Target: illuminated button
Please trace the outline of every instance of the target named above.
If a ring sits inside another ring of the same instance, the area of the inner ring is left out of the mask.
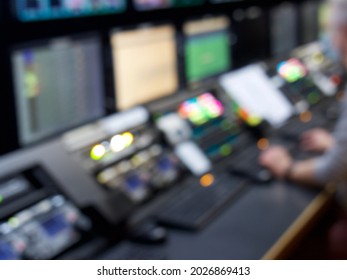
[[[264,150],[268,149],[270,144],[268,140],[269,139],[263,138],[262,138],[257,142],[257,146],[259,150]]]
[[[300,121],[304,123],[307,123],[311,121],[313,116],[312,117],[312,113],[310,111],[306,111],[306,112],[301,113],[299,117]]]
[[[97,179],[99,183],[104,184],[105,184],[114,178],[117,177],[117,172],[114,168],[110,168],[108,169],[107,169],[98,174]]]
[[[91,149],[90,155],[91,159],[95,160],[96,161],[100,160],[104,157],[106,153],[106,149],[104,145],[99,144],[95,146]]]
[[[312,92],[308,94],[308,101],[310,104],[314,104],[318,103],[318,102],[320,99],[320,97],[318,93],[316,92]]]
[[[134,141],[134,135],[132,133],[128,132],[127,132],[123,134],[122,135],[123,139],[125,143],[125,146],[128,147],[132,145]]]
[[[11,217],[8,221],[8,224],[13,228],[15,228],[19,226],[19,224],[20,224],[18,219],[14,217],[12,219]]]
[[[231,145],[226,144],[222,146],[221,145],[220,151],[219,151],[222,156],[227,156],[231,154],[232,153],[232,149]]]
[[[215,177],[211,174],[206,174],[201,177],[200,182],[201,186],[205,187],[209,187],[214,183],[215,179]]]
[[[259,117],[254,115],[251,115],[247,120],[247,122],[250,126],[255,127],[259,125],[262,121],[263,120]]]
[[[127,147],[126,144],[126,139],[121,135],[116,135],[111,139],[111,143],[110,143],[112,151],[115,152],[119,152],[123,150]]]
[[[0,204],[3,203],[4,199],[3,196],[0,196]]]
[[[340,85],[342,81],[340,76],[338,75],[333,75],[332,77],[331,75],[331,80],[336,86]]]
[[[162,153],[162,148],[158,145],[153,145],[150,149],[150,153],[153,157],[158,156]]]
[[[119,163],[117,167],[117,171],[120,173],[125,173],[131,170],[132,168],[131,163],[127,161],[123,161]]]
[[[317,64],[322,64],[324,61],[324,57],[322,53],[317,53],[313,55],[313,61]]]

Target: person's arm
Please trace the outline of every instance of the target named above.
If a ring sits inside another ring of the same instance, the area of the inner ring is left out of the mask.
[[[316,173],[317,159],[313,159],[301,161],[294,161],[288,151],[284,147],[276,146],[268,149],[267,151],[263,152],[259,159],[260,164],[268,169],[272,172],[274,176],[280,179],[287,180],[303,184],[315,186],[320,186],[319,182],[316,178]]]
[[[311,160],[299,161],[294,161],[287,171],[286,172],[285,179],[302,184],[318,187],[322,186],[325,184],[320,184],[317,180],[316,175],[315,177],[316,171],[317,159],[309,159]]]

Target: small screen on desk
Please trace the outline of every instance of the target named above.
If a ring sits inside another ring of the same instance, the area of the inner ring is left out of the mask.
[[[292,83],[297,81],[307,76],[308,72],[307,68],[306,67],[299,59],[293,58],[286,61],[280,62],[277,66],[277,70],[280,76],[286,80],[288,82]]]
[[[215,98],[211,93],[206,93],[196,97],[187,100],[181,104],[178,111],[180,116],[188,120],[195,125],[202,125],[213,119],[220,117],[224,112],[224,108],[221,102]]]
[[[178,106],[177,112],[182,118],[187,120],[191,126],[193,139],[212,161],[229,156],[232,152],[241,132],[241,122],[234,114],[228,105],[211,92],[205,92],[195,97],[187,99]]]

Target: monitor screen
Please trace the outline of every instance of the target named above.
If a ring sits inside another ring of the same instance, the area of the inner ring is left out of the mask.
[[[170,95],[178,90],[179,81],[177,71],[177,56],[175,34],[175,29],[170,25],[162,25],[160,26],[144,26],[136,29],[120,31],[115,31],[111,37],[115,80],[116,102],[119,109],[124,110],[136,105],[146,103],[165,96]]]
[[[295,4],[286,2],[272,9],[270,17],[271,23],[271,50],[273,56],[280,56],[288,54],[291,51],[298,46],[298,30],[298,15]]]
[[[319,24],[318,23],[318,9],[319,11],[318,3],[314,1],[307,1],[303,3],[302,2],[300,15],[301,17],[301,23],[302,25],[300,29],[301,31],[301,43],[305,44],[310,43],[317,40],[318,38],[318,32],[319,34],[318,28]]]
[[[125,0],[93,0],[15,0],[15,7],[18,20],[25,21],[50,20],[55,19],[75,17],[99,15],[118,13],[125,11],[127,3]]]
[[[44,42],[16,48],[11,54],[16,100],[19,140],[22,145],[29,144],[65,130],[69,128],[94,119],[103,115],[104,111],[104,91],[101,56],[101,44],[97,36],[87,36],[51,39]]]
[[[232,55],[233,53],[233,66],[239,68],[254,62],[268,58],[269,46],[269,33],[268,29],[269,29],[267,10],[258,6],[251,5],[250,7],[242,9],[236,9],[232,12],[234,40]]]
[[[325,1],[321,1],[323,2],[319,3],[318,12],[318,20],[317,18],[319,32],[319,36],[323,38],[327,36],[329,29],[329,19],[331,11],[331,6]]]
[[[185,44],[184,43],[185,64],[186,78],[188,82],[197,82],[203,79],[215,76],[229,70],[231,67],[231,61],[230,40],[228,28],[229,28],[229,20],[225,17],[218,17],[214,18],[209,18],[188,22],[184,24]]]
[[[181,7],[185,7],[201,5],[206,1],[204,0],[133,0],[134,5],[136,10],[142,11],[160,9],[170,8]]]

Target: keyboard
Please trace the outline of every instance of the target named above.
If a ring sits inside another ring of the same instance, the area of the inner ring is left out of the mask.
[[[98,259],[103,260],[164,260],[168,259],[166,254],[165,247],[160,246],[146,245],[136,244],[128,242],[124,242],[110,249],[106,252],[101,255]]]
[[[281,136],[285,138],[289,138],[288,140],[298,141],[300,136],[305,132],[311,129],[325,126],[325,122],[322,118],[317,115],[309,122],[306,123],[295,120],[290,121],[286,124],[285,125],[278,129],[277,133]]]
[[[210,187],[202,187],[197,178],[190,178],[184,182],[179,191],[175,193],[167,202],[163,208],[159,209],[159,212],[156,216],[158,222],[163,225],[189,230],[198,230],[203,228],[229,204],[234,199],[245,189],[245,180],[227,175],[222,175],[220,176],[216,176],[215,182]]]
[[[271,180],[272,176],[270,172],[259,164],[258,159],[259,161],[260,151],[255,144],[246,147],[232,155],[227,166],[228,171],[235,175],[247,178],[253,181],[260,182],[267,182]]]

